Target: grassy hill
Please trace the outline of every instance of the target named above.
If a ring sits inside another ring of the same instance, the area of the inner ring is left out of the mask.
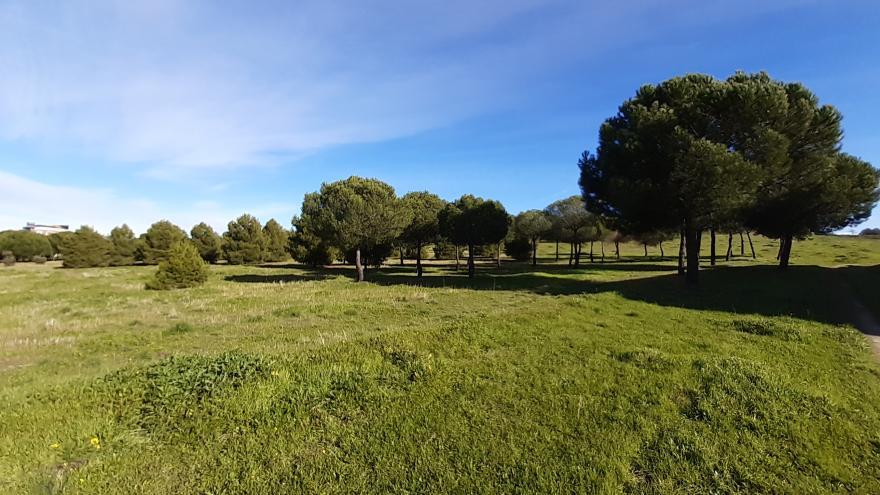
[[[620,261],[606,243],[606,260],[575,269],[555,260],[553,244],[541,245],[539,267],[509,262],[501,269],[482,264],[473,282],[449,266],[432,265],[420,282],[409,265],[368,272],[368,284],[351,283],[349,268],[311,269],[290,265],[212,267],[211,279],[204,287],[172,292],[147,292],[142,286],[155,268],[137,267],[65,270],[49,265],[20,264],[0,272],[0,493],[38,493],[531,492],[666,493],[880,493],[880,368],[863,336],[848,325],[851,299],[856,296],[880,315],[880,240],[819,236],[795,245],[791,270],[782,274],[774,267],[775,245],[756,237],[757,259],[742,255],[704,271],[700,289],[688,289],[674,272],[677,243],[665,244],[665,260],[653,246],[645,259],[642,246],[623,244]],[[726,238],[719,238],[719,254],[726,252]]]

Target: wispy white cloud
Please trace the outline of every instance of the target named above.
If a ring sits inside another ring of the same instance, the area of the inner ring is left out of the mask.
[[[0,171],[0,228],[21,228],[25,220],[39,223],[68,224],[74,229],[80,226],[75,222],[84,222],[105,234],[114,227],[126,223],[136,232],[143,232],[154,222],[161,219],[167,219],[187,230],[197,223],[205,221],[219,232],[224,231],[227,223],[243,212],[213,200],[198,200],[188,204],[167,205],[149,199],[124,196],[111,189],[97,188],[85,188],[48,184]],[[247,211],[264,221],[274,217],[284,225],[298,209],[298,205],[276,202],[252,205]]]
[[[542,74],[623,42],[643,38],[656,29],[655,14],[676,9],[668,3],[655,0],[622,4],[531,0],[418,2],[212,2],[161,0],[75,0],[61,3],[11,0],[0,5],[0,140],[30,140],[57,146],[72,146],[111,161],[140,163],[155,177],[174,175],[173,170],[272,164],[287,157],[338,144],[381,140],[408,135],[508,105]],[[702,12],[721,17],[737,13],[722,2],[680,2],[683,20]]]

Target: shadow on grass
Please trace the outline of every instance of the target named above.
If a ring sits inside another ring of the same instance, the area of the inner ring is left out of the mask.
[[[422,287],[504,291],[521,291],[550,296],[614,292],[625,298],[663,306],[771,316],[790,316],[829,323],[850,322],[848,293],[842,284],[844,280],[880,280],[880,266],[852,266],[837,268],[814,266],[792,266],[785,272],[772,265],[719,266],[701,269],[699,288],[689,287],[675,271],[675,264],[594,263],[575,268],[564,265],[539,265],[535,271],[527,263],[509,263],[499,269],[485,265],[478,267],[478,277],[469,280],[464,269],[456,273],[453,267],[432,265],[421,279],[414,277],[414,266],[388,266],[367,271],[367,282],[378,285],[406,285]],[[308,268],[297,266],[299,274],[253,274],[228,276],[225,280],[247,283],[266,283],[311,281],[337,277],[353,277],[354,269],[347,266]],[[605,280],[589,278],[604,272],[629,272],[635,274],[633,278]],[[272,268],[283,268],[287,266],[268,265]]]

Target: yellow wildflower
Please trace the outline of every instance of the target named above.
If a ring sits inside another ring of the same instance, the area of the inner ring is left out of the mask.
[[[100,439],[97,437],[92,437],[90,441],[91,445],[96,449],[100,449],[101,447]]]
[[[56,443],[58,442],[52,444],[49,446],[53,449],[59,449],[61,447],[60,443]]]

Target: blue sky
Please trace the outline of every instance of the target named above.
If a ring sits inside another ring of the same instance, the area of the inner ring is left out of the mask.
[[[318,189],[321,183],[356,175],[381,178],[403,192],[428,189],[450,200],[466,192],[501,200],[511,212],[543,207],[554,200],[578,193],[576,162],[582,150],[595,147],[599,124],[640,86],[692,71],[725,77],[737,70],[765,70],[778,79],[802,82],[844,114],[844,150],[880,166],[880,51],[880,6],[874,1],[718,1],[664,0],[620,2],[506,0],[502,1],[244,2],[137,0],[49,2],[6,0],[0,8],[0,228],[19,228],[27,221],[92,225],[104,232],[125,221],[138,233],[162,217],[187,228],[204,219],[220,230],[242,211],[288,223],[306,193]],[[880,226],[880,211],[859,228]]]

